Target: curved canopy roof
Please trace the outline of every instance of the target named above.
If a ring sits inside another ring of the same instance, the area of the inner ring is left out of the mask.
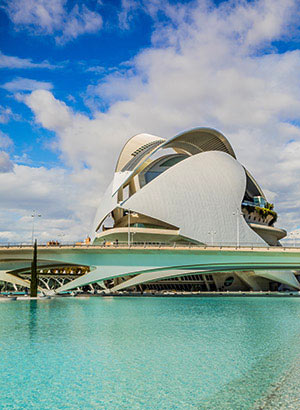
[[[214,129],[210,128],[203,127],[199,127],[181,133],[167,141],[163,144],[163,148],[170,148],[179,149],[187,152],[192,155],[207,151],[221,151],[230,154],[234,158],[236,158],[234,151],[232,147],[226,137],[218,131]]]
[[[141,133],[143,134],[138,134],[130,138],[124,146],[119,156],[116,167],[115,172],[122,172],[129,171],[133,170],[136,166],[146,155],[150,153],[166,140],[163,138],[159,137],[149,134]]]
[[[166,139],[146,133],[138,134],[129,139],[123,148],[118,159],[115,172],[122,172],[135,170],[142,160],[149,157],[153,152],[161,148],[172,148],[181,152],[183,151],[191,155],[197,154],[201,152],[210,151],[221,151],[229,154],[234,158],[236,158],[233,148],[225,136],[215,129],[203,127],[198,127],[178,134],[166,141]]]
[[[123,148],[117,162],[115,173],[113,188],[113,195],[125,183],[129,180],[132,175],[137,172],[140,166],[161,148],[173,148],[175,151],[192,155],[207,151],[221,151],[227,153],[236,159],[234,151],[226,137],[218,131],[214,129],[205,127],[198,127],[179,134],[168,140],[149,134],[138,134],[129,139]]]

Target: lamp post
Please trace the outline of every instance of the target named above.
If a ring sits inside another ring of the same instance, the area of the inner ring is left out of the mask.
[[[238,207],[234,213],[233,211],[233,215],[235,215],[237,219],[236,231],[237,237],[237,247],[241,246],[240,245],[240,240],[239,223],[239,217],[242,216],[243,216],[243,214],[239,208]]]
[[[37,214],[35,210],[33,210],[33,212],[31,216],[32,218],[32,245],[34,242],[34,228],[35,218],[37,218],[41,217],[41,214]]]
[[[216,233],[216,231],[209,231],[208,234],[211,235],[211,246],[214,246],[214,236]]]
[[[37,242],[35,239],[34,246],[33,255],[33,259],[31,265],[31,272],[30,291],[30,297],[37,297],[38,280],[37,267]]]
[[[131,235],[131,243],[134,244],[134,235],[138,232],[132,232]]]

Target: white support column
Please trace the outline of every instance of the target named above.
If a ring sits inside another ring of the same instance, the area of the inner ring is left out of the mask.
[[[128,247],[130,247],[131,238],[130,237],[130,209],[128,209]]]
[[[42,278],[39,278],[40,282],[42,282],[48,291],[49,289],[50,291],[50,288],[46,280]]]

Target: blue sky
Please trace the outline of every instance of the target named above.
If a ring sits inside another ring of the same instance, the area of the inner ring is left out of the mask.
[[[217,128],[226,135],[234,147],[240,161],[247,166],[263,187],[268,198],[280,214],[278,225],[291,231],[299,229],[300,207],[299,179],[300,175],[300,89],[299,6],[297,0],[217,1],[195,0],[182,2],[149,0],[96,1],[36,0],[3,0],[0,9],[0,241],[27,241],[31,234],[31,211],[36,208],[43,216],[37,227],[38,238],[43,241],[54,238],[63,233],[67,240],[76,240],[87,235],[98,202],[111,177],[117,155],[127,138],[138,132],[148,132],[167,138],[185,129],[203,125]]]
[[[131,59],[141,49],[150,46],[153,22],[146,13],[138,12],[138,25],[136,20],[129,29],[120,27],[119,16],[121,12],[121,1],[109,1],[99,5],[97,1],[89,2],[78,2],[79,5],[88,5],[90,9],[98,13],[103,20],[103,25],[100,30],[91,34],[87,32],[75,39],[59,45],[55,42],[55,36],[59,29],[51,35],[34,32],[34,28],[13,24],[5,7],[0,10],[0,50],[3,55],[16,57],[25,60],[29,60],[34,64],[40,65],[46,62],[46,67],[41,67],[22,68],[22,62],[20,68],[2,67],[1,72],[1,84],[7,84],[19,78],[24,78],[51,84],[57,98],[65,101],[76,110],[92,115],[90,108],[84,104],[83,97],[88,86],[96,83],[108,73],[119,69],[120,64]],[[14,155],[21,157],[25,152],[36,165],[42,164],[48,168],[60,162],[57,154],[46,148],[48,139],[53,137],[52,133],[34,126],[30,122],[31,112],[24,104],[17,101],[8,90],[1,88],[0,93],[2,104],[9,106],[15,112],[19,114],[15,120],[2,125],[1,129],[14,140]],[[72,7],[73,2],[67,2],[65,7],[69,12]],[[107,105],[104,100],[102,110]],[[51,68],[46,68],[48,63]]]

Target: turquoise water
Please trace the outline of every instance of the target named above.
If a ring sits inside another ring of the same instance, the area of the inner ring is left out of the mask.
[[[293,407],[293,397],[289,397],[284,386],[288,385],[292,395],[299,396],[295,374],[300,366],[299,354],[300,328],[300,298],[123,298],[61,298],[49,300],[0,302],[0,375],[0,409],[159,409],[244,409],[269,408],[275,393],[280,396],[280,390],[284,391],[285,397],[276,398],[276,404],[281,400],[288,406],[279,408],[299,408],[299,403]]]

